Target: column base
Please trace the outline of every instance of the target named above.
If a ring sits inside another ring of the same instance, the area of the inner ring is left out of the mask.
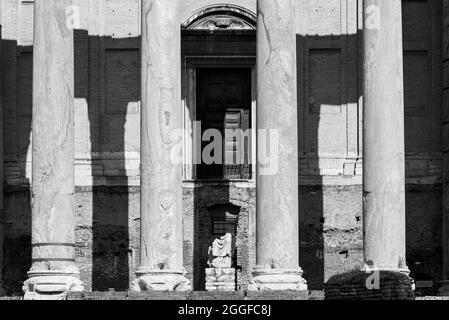
[[[162,291],[172,291],[183,292],[192,291],[191,283],[185,276],[187,271],[181,270],[149,270],[141,269],[136,272],[138,278],[133,282],[130,289],[135,292]]]
[[[367,273],[382,272],[387,272],[400,273],[410,276],[410,270],[408,267],[402,268],[387,268],[375,267],[371,267],[367,265],[365,265],[362,269],[361,267],[361,271]]]
[[[306,280],[302,276],[303,272],[302,269],[293,270],[281,269],[258,269],[256,268],[253,272],[253,279],[248,287],[248,291],[284,291],[288,290],[297,291],[307,291],[308,289]]]
[[[447,281],[440,281],[439,284],[440,286],[438,292],[438,296],[444,297],[448,297],[449,295],[449,280]]]
[[[69,273],[62,271],[30,271],[28,273],[29,279],[24,282],[23,289],[25,294],[24,299],[27,300],[64,300],[66,297],[68,292],[81,292],[85,290],[84,285],[79,278],[79,273]]]
[[[4,286],[2,281],[0,281],[0,297],[2,297],[6,296],[6,290],[4,290]]]
[[[414,280],[410,275],[411,271],[410,270],[406,265],[405,268],[385,268],[371,267],[367,265],[365,265],[361,270],[361,271],[372,275],[377,272],[378,273],[399,273],[407,276],[410,280],[412,284],[411,286],[412,290],[412,291],[416,291],[416,285]]]

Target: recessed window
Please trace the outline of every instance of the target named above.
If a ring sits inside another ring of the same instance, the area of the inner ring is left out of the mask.
[[[233,218],[214,218],[212,223],[213,229],[212,231],[213,235],[218,236],[222,236],[228,233],[233,234],[231,235],[236,235],[236,220]]]
[[[209,69],[205,68],[197,70],[197,119],[201,124],[201,153],[202,157],[201,162],[197,167],[197,179],[214,180],[247,180],[252,178],[251,115],[251,69],[247,68],[235,69]],[[214,133],[212,137],[208,135]]]

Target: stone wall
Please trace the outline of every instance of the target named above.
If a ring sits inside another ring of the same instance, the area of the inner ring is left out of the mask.
[[[437,282],[441,280],[442,272],[443,232],[441,223],[442,219],[442,189],[441,184],[430,185],[426,186],[410,184],[406,189],[406,236],[407,264],[411,271],[412,277],[417,281],[433,281],[435,288],[439,287]]]
[[[212,301],[216,300],[221,301],[225,300],[230,301],[279,300],[283,301],[288,300],[324,300],[323,292],[317,291],[304,292],[286,291],[271,291],[258,292],[255,291],[251,292],[189,292],[185,293],[155,292],[138,293],[132,292],[97,292],[75,293],[69,293],[66,300],[151,300],[161,300],[194,301]]]
[[[88,290],[127,290],[129,284],[135,277],[134,273],[139,261],[140,214],[139,205],[139,187],[78,187],[76,198],[77,227],[76,231],[77,253],[77,263],[81,271],[81,276]],[[333,276],[353,269],[363,262],[363,251],[361,187],[341,186],[332,187],[300,186],[300,260],[311,290],[322,290],[323,283]],[[237,244],[238,285],[244,291],[255,259],[255,231],[254,188],[250,186],[226,185],[218,186],[188,184],[184,190],[184,261],[189,277],[198,289],[204,289],[208,247],[213,239],[210,213],[206,209],[217,204],[233,204],[240,207]],[[441,234],[440,213],[441,193],[439,189],[426,189],[409,187],[407,194],[407,229],[408,263],[416,280],[439,280],[441,272]],[[24,188],[8,188],[5,197],[5,210],[4,281],[10,293],[19,293],[31,262],[30,240],[30,206],[29,189]]]
[[[316,290],[322,289],[325,282],[335,275],[347,272],[363,265],[363,246],[362,186],[300,186],[300,262],[311,289]],[[410,184],[406,188],[407,256],[407,262],[415,280],[428,280],[436,282],[441,279],[442,263],[442,248],[441,205],[442,201],[441,186],[425,186]]]
[[[204,290],[208,257],[208,249],[217,235],[213,235],[213,213],[211,208],[218,205],[232,205],[237,207],[238,217],[236,226],[235,243],[237,250],[234,261],[237,272],[237,288],[245,290],[253,267],[255,263],[255,190],[253,183],[199,183],[190,185],[185,189],[184,248],[184,254],[185,266],[193,280],[194,290]]]
[[[362,191],[361,186],[301,186],[299,202],[300,212],[300,264],[304,271],[304,276],[311,290],[320,290],[328,279],[334,275],[351,270],[363,264],[362,204],[361,199]]]
[[[443,71],[444,69],[443,82],[443,135],[444,139],[443,150],[444,154],[443,189],[443,214],[444,236],[443,240],[445,244],[449,243],[449,164],[449,0],[444,0],[443,19]],[[444,245],[444,280],[449,280],[449,245]]]
[[[0,198],[0,261],[3,261],[3,251],[1,248],[3,248],[4,232],[4,223],[3,221],[4,213],[3,188],[3,182],[4,178],[3,176],[4,172],[3,168],[4,164],[3,160],[0,156],[0,194],[1,192]],[[2,65],[1,61],[2,53],[2,18],[0,14],[0,74],[2,74]],[[2,89],[0,89],[0,123],[3,123],[3,104]],[[2,278],[3,270],[3,266],[0,262],[0,295],[4,295],[3,288]],[[0,136],[0,155],[4,154],[3,153],[3,131],[1,131]],[[3,86],[2,81],[2,77],[0,75],[0,88],[4,87]]]

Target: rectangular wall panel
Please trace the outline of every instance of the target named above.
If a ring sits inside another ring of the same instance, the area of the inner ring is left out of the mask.
[[[403,0],[403,29],[404,51],[404,82],[405,100],[406,152],[412,157],[423,153],[436,152],[441,153],[441,91],[437,86],[441,81],[441,41],[440,24],[436,30],[435,24],[440,20],[434,18],[438,11],[438,1],[428,0]]]
[[[140,77],[139,51],[131,49],[129,50],[117,49],[119,50],[106,50],[106,68],[105,72],[106,92],[106,114],[127,114],[129,103],[136,103],[140,98],[140,85],[139,81]]]
[[[309,79],[310,83],[309,90],[309,112],[317,114],[341,114],[342,90],[342,57],[340,49],[312,49],[309,53]]]

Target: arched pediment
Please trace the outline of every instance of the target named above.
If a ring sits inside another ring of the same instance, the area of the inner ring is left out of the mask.
[[[183,24],[183,29],[192,30],[256,30],[256,15],[248,9],[242,7],[231,5],[215,5],[202,8],[197,11],[188,19]]]

